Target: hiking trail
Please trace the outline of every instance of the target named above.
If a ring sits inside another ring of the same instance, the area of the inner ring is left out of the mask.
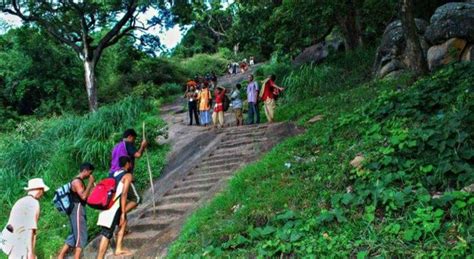
[[[124,237],[124,246],[133,251],[133,256],[113,256],[113,250],[109,247],[106,258],[162,258],[166,256],[169,245],[177,238],[183,224],[190,214],[214,197],[217,193],[225,188],[228,180],[242,167],[257,160],[274,146],[287,137],[300,133],[301,130],[292,124],[284,123],[249,125],[238,127],[228,125],[235,124],[234,114],[230,110],[225,113],[226,128],[218,130],[195,126],[188,126],[188,113],[184,110],[185,100],[181,98],[173,103],[162,107],[160,116],[167,122],[169,131],[169,143],[172,148],[167,160],[167,165],[159,179],[154,181],[156,210],[154,215],[150,189],[143,194],[144,202],[128,216],[130,232]],[[89,244],[84,253],[84,258],[94,258],[98,250],[99,238],[95,237]],[[228,78],[220,78],[229,85],[234,85],[248,75],[252,71]],[[111,240],[111,246],[115,248],[115,240]],[[135,172],[145,174],[147,172]]]

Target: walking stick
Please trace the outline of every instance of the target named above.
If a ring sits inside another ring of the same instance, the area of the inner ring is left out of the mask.
[[[146,148],[145,150],[145,154],[147,162],[147,166],[148,170],[150,183],[151,187],[152,194],[153,210],[153,216],[156,217],[156,209],[155,196],[155,192],[154,187],[152,173],[149,158],[148,153]],[[145,131],[145,122],[143,122],[143,140],[146,140]]]

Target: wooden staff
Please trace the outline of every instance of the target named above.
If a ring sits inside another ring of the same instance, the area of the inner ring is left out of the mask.
[[[156,217],[156,210],[155,195],[155,191],[154,189],[153,178],[150,163],[148,154],[147,149],[144,150],[147,162],[148,171],[152,194],[153,210],[153,216]],[[145,131],[145,122],[143,122],[143,140],[146,140]]]

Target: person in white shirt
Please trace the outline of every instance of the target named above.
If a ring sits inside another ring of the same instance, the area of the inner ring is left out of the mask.
[[[101,227],[101,237],[97,259],[104,259],[111,239],[112,239],[116,226],[120,227],[117,233],[116,245],[114,255],[117,256],[131,256],[133,252],[123,247],[123,240],[127,224],[127,198],[132,180],[132,174],[130,173],[131,165],[131,159],[127,156],[123,156],[119,158],[119,165],[121,170],[114,172],[112,176],[118,183],[115,196],[115,201],[110,209],[100,212],[97,225]]]
[[[18,200],[14,205],[10,213],[10,215],[6,229],[11,233],[8,240],[11,247],[9,253],[7,253],[8,258],[21,258],[36,259],[35,249],[37,229],[37,225],[40,214],[40,205],[39,201],[43,196],[45,192],[49,190],[49,187],[45,185],[44,181],[40,178],[35,178],[28,181],[28,187],[24,188],[27,191],[28,195]]]

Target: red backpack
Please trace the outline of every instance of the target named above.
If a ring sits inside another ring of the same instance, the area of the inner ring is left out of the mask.
[[[95,209],[102,210],[107,210],[111,208],[115,202],[120,196],[114,199],[116,192],[117,187],[122,178],[125,174],[125,171],[121,171],[120,173],[114,173],[115,177],[106,178],[99,182],[94,188],[90,194],[87,200],[87,204],[91,207]]]

